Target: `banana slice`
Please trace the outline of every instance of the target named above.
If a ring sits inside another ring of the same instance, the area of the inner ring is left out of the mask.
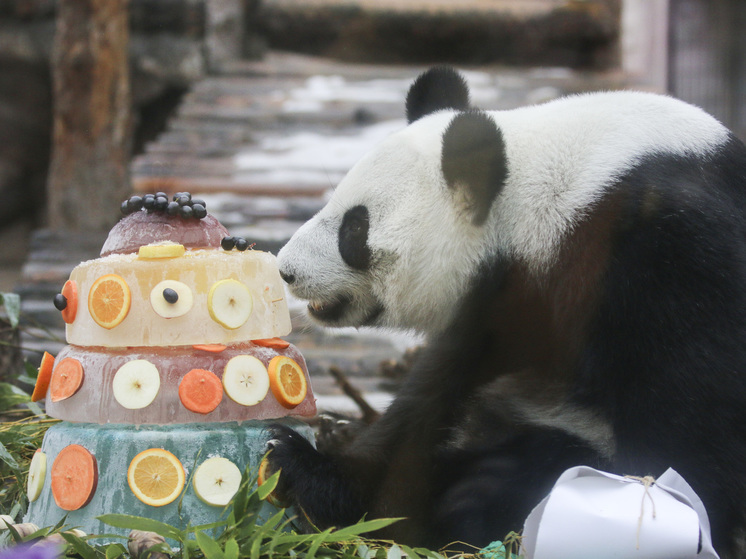
[[[37,500],[40,496],[45,483],[47,466],[47,459],[46,454],[39,449],[37,449],[32,458],[29,469],[27,484],[27,495],[30,502]]]
[[[239,404],[246,406],[252,406],[262,401],[268,392],[270,384],[268,373],[266,368],[260,360],[250,355],[238,355],[229,360],[224,369],[222,379],[223,386],[226,393],[230,398]]]
[[[112,388],[115,399],[124,407],[128,409],[141,409],[153,402],[160,389],[160,375],[155,365],[146,360],[141,359],[127,362],[116,373],[113,380]]]
[[[208,310],[211,317],[214,321],[229,329],[236,329],[240,327],[247,321],[253,310],[253,300],[250,290],[241,282],[231,279],[217,281],[211,288],[208,294]]]
[[[157,314],[165,318],[173,318],[181,316],[187,313],[193,307],[193,295],[191,289],[184,283],[174,280],[164,280],[159,283],[151,290],[150,297],[150,302],[153,309]]]
[[[223,506],[227,505],[239,489],[241,484],[242,474],[238,467],[228,459],[220,457],[214,457],[206,460],[198,467],[194,474],[193,485],[197,497],[208,505]]]

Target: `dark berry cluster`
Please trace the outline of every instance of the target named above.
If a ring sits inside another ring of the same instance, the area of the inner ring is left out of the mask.
[[[253,248],[255,245],[255,243],[250,244],[245,238],[236,236],[230,236],[224,237],[221,241],[221,246],[224,250],[229,251],[234,248],[240,251],[244,251]]]
[[[201,219],[207,216],[206,203],[200,199],[192,199],[191,194],[187,192],[175,193],[171,201],[165,192],[158,192],[154,194],[146,194],[142,196],[135,195],[121,203],[121,210],[123,214],[127,215],[144,209],[149,212],[163,212],[169,215],[181,217],[185,219],[194,218]]]

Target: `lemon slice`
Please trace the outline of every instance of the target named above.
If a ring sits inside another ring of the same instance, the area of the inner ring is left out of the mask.
[[[185,483],[185,474],[183,466],[176,456],[166,450],[157,448],[151,448],[140,453],[133,458],[128,469],[127,478],[130,488],[139,500],[146,504],[157,507],[166,505],[174,501],[180,495]]]
[[[141,246],[138,250],[138,259],[161,259],[176,258],[184,255],[185,251],[185,247],[183,245],[175,243],[165,243],[161,244],[154,244]]]

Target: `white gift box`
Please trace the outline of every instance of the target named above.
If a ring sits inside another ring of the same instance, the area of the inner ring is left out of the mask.
[[[524,525],[521,553],[528,559],[719,559],[712,547],[708,517],[702,502],[688,484],[677,472],[670,468],[657,479],[625,477],[599,471],[589,467],[581,466],[569,469],[562,474],[547,497],[531,512]]]

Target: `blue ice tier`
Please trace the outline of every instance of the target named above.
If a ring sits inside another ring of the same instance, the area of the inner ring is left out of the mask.
[[[151,426],[77,424],[62,422],[51,427],[45,436],[41,450],[46,454],[48,465],[43,489],[38,499],[31,503],[25,521],[41,526],[53,526],[67,516],[66,525],[78,527],[89,534],[126,534],[130,531],[107,526],[96,518],[101,515],[115,513],[153,518],[180,529],[210,523],[225,517],[222,506],[210,506],[197,497],[191,479],[195,469],[207,459],[218,456],[228,458],[243,472],[247,467],[255,472],[266,448],[268,422],[250,421],[242,423],[207,423],[183,425]],[[131,461],[138,453],[151,448],[162,448],[174,454],[184,467],[187,481],[180,497],[165,506],[155,507],[145,504],[134,495],[127,482],[127,471]],[[60,452],[71,443],[83,446],[95,457],[98,473],[97,486],[89,503],[78,510],[67,511],[57,505],[51,490],[51,467]],[[313,434],[309,426],[294,418],[284,418],[274,421],[291,427],[312,441]]]

